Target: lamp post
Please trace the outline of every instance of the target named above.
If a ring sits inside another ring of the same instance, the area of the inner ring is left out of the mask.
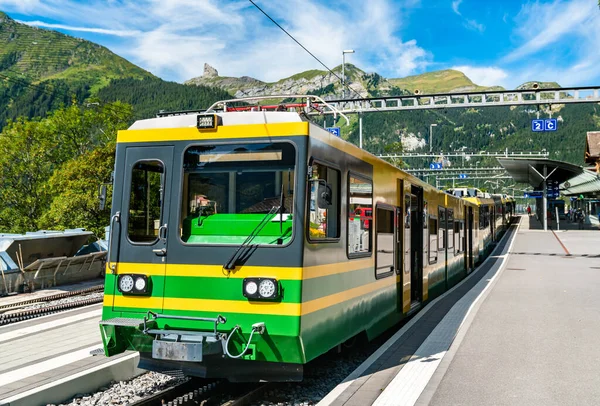
[[[345,97],[345,54],[354,53],[356,52],[353,50],[343,50],[342,54],[343,58],[342,69],[342,99],[346,98]]]
[[[434,123],[433,123],[431,124],[430,125],[430,134],[429,132],[430,138],[429,142],[430,144],[430,152],[432,152],[432,142],[433,136],[432,138],[433,131],[433,127],[435,127],[438,125]]]

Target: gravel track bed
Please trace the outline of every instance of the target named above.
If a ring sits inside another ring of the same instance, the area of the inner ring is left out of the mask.
[[[148,372],[128,381],[115,382],[111,383],[108,387],[100,388],[98,392],[87,394],[79,394],[65,403],[61,403],[60,406],[92,406],[109,405],[113,406],[123,405],[127,405],[133,402],[141,400],[160,391],[184,382],[189,378],[178,378],[154,372]],[[54,403],[47,406],[56,406]]]
[[[253,401],[250,406],[306,406],[315,405],[340,383],[353,371],[392,336],[404,323],[400,323],[369,343],[358,339],[351,348],[344,348],[338,355],[337,350],[333,350],[311,362],[305,366],[305,374],[303,382],[277,384],[263,395],[261,400]]]

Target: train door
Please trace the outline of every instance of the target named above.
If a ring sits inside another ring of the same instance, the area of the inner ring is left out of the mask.
[[[464,266],[464,270],[467,275],[470,271],[469,264],[468,243],[467,245],[468,235],[469,224],[468,215],[468,208],[464,207],[463,211],[463,215],[464,223],[462,224],[462,228],[460,234],[460,240],[461,247],[463,251]]]
[[[122,197],[120,202],[115,202],[122,210],[114,214],[111,223],[112,230],[110,264],[117,274],[143,274],[157,277],[152,280],[152,296],[162,298],[164,289],[164,276],[166,269],[167,241],[167,223],[170,200],[164,197],[170,195],[173,147],[162,146],[160,147],[127,147],[125,154],[125,165],[122,179],[115,178],[115,182],[122,182]],[[136,296],[129,296],[114,294],[113,299],[113,308],[122,308],[126,311],[128,300],[135,300]],[[152,301],[153,307],[145,310],[161,311],[163,301]],[[118,290],[119,278],[115,278],[115,294]]]
[[[404,257],[404,265],[402,275],[402,282],[403,290],[408,289],[409,296],[412,296],[411,282],[411,273],[413,264],[412,244],[412,236],[411,232],[412,228],[412,201],[414,196],[411,194],[404,194],[404,218],[403,222],[404,226],[404,245],[403,249]]]
[[[473,239],[474,219],[473,208],[468,206],[467,227],[467,240],[468,264],[469,272],[473,271],[474,267],[473,248]]]
[[[496,240],[495,231],[496,233],[496,226],[495,222],[496,216],[496,209],[495,205],[491,206],[490,217],[490,228],[491,240],[492,242]]]
[[[411,251],[411,305],[422,301],[423,269],[423,238],[424,234],[423,229],[425,223],[424,218],[424,211],[423,188],[412,186],[410,198],[411,200]]]
[[[404,225],[403,212],[402,207],[395,207],[395,217],[394,222],[395,228],[394,233],[395,237],[394,246],[394,258],[396,274],[397,298],[397,309],[401,314],[403,311],[403,249],[402,245]],[[402,205],[402,199],[398,200]]]

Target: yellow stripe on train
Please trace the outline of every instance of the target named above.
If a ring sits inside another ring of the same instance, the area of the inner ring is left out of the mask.
[[[369,258],[355,261],[320,265],[308,267],[280,267],[258,266],[240,266],[228,273],[221,265],[169,264],[165,265],[148,263],[116,263],[116,274],[138,273],[150,276],[155,276],[206,277],[214,278],[219,277],[235,278],[258,277],[271,277],[280,280],[304,280],[350,272],[373,267],[373,259]],[[112,271],[107,267],[107,273]]]
[[[184,128],[153,129],[135,130],[123,130],[118,132],[117,143],[157,142],[174,141],[184,141],[210,139],[224,139],[247,138],[272,137],[307,136],[309,131],[309,124],[306,122],[295,122],[293,123],[282,123],[254,124],[219,126],[216,131],[204,131],[200,132],[196,127]]]

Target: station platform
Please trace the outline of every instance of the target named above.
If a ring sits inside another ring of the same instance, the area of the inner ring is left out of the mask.
[[[320,402],[320,406],[397,405],[536,405],[597,404],[600,396],[600,351],[600,231],[592,230],[539,231],[533,217],[521,216],[518,224],[513,225],[491,255],[476,271],[450,291],[433,301],[408,322],[376,352]]]
[[[108,358],[103,355],[92,356],[91,352],[102,348],[99,326],[102,304],[98,304],[8,325],[0,327],[0,405],[45,405],[49,403],[59,403],[79,393],[85,393],[107,384],[112,380],[116,381],[130,378],[140,373],[137,367],[137,353],[125,353],[120,356]]]

